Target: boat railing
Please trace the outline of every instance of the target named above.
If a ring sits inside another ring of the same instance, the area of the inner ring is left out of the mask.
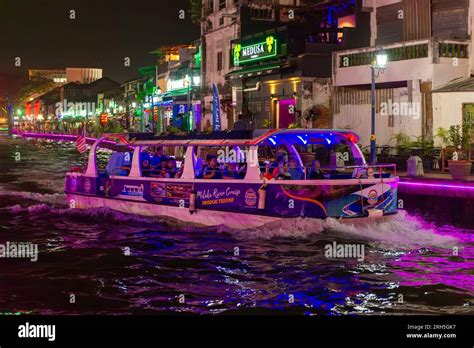
[[[379,164],[373,165],[363,164],[365,165],[345,166],[325,166],[320,168],[323,174],[325,179],[334,179],[341,178],[337,175],[349,175],[353,178],[359,179],[372,178],[384,178],[385,175],[396,177],[397,173],[396,164]],[[181,178],[183,168],[169,169],[159,169],[155,168],[145,169],[142,168],[143,177],[166,178]],[[105,169],[99,171],[99,176],[105,175],[107,176],[121,177],[119,176],[128,177],[130,170],[130,166],[122,166],[117,168],[113,168],[111,173],[107,175]],[[310,175],[312,171],[312,167],[299,166],[295,169],[302,169],[304,180],[310,180]],[[85,166],[77,166],[71,164],[69,170],[70,173],[79,173],[84,174],[85,170]],[[372,169],[373,173],[370,173],[370,169]]]
[[[364,164],[363,165],[343,166],[321,166],[320,169],[326,176],[341,174],[348,174],[347,171],[352,171],[351,176],[355,178],[366,178],[371,176],[378,177],[382,178],[385,174],[393,175],[393,177],[397,177],[397,171],[396,164],[378,164],[374,165]],[[304,167],[305,177],[308,178],[312,170],[312,166]],[[372,169],[373,174],[370,174],[370,169]]]
[[[396,164],[378,164],[374,165],[364,164],[362,165],[350,166],[332,167],[329,168],[341,169],[358,169],[356,168],[366,169],[371,168],[375,170],[376,169],[381,172],[382,171],[385,169],[390,168],[392,168],[395,174],[396,174]]]

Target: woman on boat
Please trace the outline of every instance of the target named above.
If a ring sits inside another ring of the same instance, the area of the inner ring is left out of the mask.
[[[278,155],[275,159],[275,160],[271,165],[267,164],[266,167],[264,177],[270,180],[274,179],[279,172],[285,161],[285,159],[283,155]]]
[[[308,179],[311,180],[317,180],[324,179],[324,175],[322,171],[321,170],[321,165],[319,160],[314,160],[312,163],[311,169],[310,172]]]
[[[284,162],[282,166],[280,166],[277,168],[279,172],[277,174],[275,177],[275,180],[291,180],[291,174],[287,171],[289,170],[288,163],[289,162]]]
[[[291,178],[291,180],[304,180],[304,172],[300,167],[298,164],[298,160],[293,156],[291,156],[289,160],[289,168],[287,172],[290,174]]]
[[[151,157],[148,152],[141,152],[140,155],[140,159],[142,170],[142,176],[145,177],[150,177],[151,173]]]
[[[275,161],[277,163],[277,167],[275,168],[271,171],[269,166],[266,167],[266,173],[263,175],[269,180],[275,179],[278,180],[286,180],[291,179],[291,176],[289,172],[288,174],[288,165],[283,155],[278,155]]]
[[[238,171],[236,163],[232,162],[228,162],[223,171],[223,178],[226,179],[240,179],[242,178]]]

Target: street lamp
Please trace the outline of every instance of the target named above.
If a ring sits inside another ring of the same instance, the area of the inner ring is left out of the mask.
[[[376,137],[375,132],[376,100],[376,92],[375,87],[376,79],[381,71],[384,71],[388,61],[388,57],[386,53],[382,50],[377,53],[374,61],[371,65],[371,129],[370,158],[370,162],[373,166],[376,162]]]

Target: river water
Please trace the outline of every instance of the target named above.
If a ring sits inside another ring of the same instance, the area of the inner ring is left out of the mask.
[[[286,313],[312,315],[377,314],[474,314],[474,231],[461,226],[450,226],[429,216],[419,216],[403,211],[393,218],[371,223],[345,223],[334,220],[318,221],[298,219],[246,231],[232,231],[223,227],[207,228],[187,226],[166,219],[136,217],[105,210],[76,211],[68,209],[63,192],[64,175],[70,165],[82,162],[73,144],[4,137],[0,138],[0,244],[26,242],[39,247],[38,260],[0,258],[0,314],[132,314],[191,313],[207,314],[230,313],[247,314]],[[365,259],[330,259],[325,256],[326,245],[341,244],[364,245]]]

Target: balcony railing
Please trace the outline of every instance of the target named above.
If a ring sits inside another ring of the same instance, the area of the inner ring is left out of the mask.
[[[468,46],[467,44],[463,44],[450,42],[440,42],[439,45],[439,57],[448,58],[469,58],[468,53]]]
[[[469,58],[469,44],[465,41],[437,41],[433,39],[413,42],[405,42],[384,47],[384,51],[388,56],[388,61],[392,62],[415,59],[427,58],[431,56],[439,58],[456,58],[465,59]],[[357,51],[352,50],[345,54],[342,52],[338,54],[339,61],[338,65],[340,68],[370,65],[375,60],[375,56],[380,49],[376,47]]]

